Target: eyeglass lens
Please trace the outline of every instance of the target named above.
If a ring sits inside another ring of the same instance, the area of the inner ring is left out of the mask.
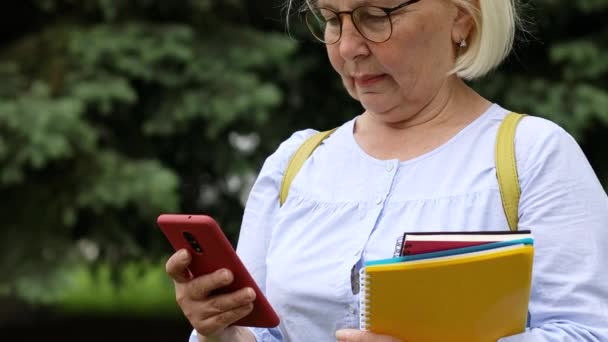
[[[391,24],[389,16],[382,9],[371,6],[364,6],[358,8],[353,11],[351,17],[356,28],[366,39],[376,42],[383,42],[389,39],[391,34]],[[312,8],[306,12],[305,20],[312,34],[319,40],[325,43],[330,44],[336,43],[340,39],[342,31],[341,19],[337,13],[331,10],[323,8]]]

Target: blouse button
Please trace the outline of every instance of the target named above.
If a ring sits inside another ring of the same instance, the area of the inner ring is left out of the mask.
[[[379,195],[376,199],[375,203],[376,205],[380,205],[383,201],[383,198],[380,196]]]
[[[386,170],[387,172],[391,172],[393,170],[394,166],[393,164],[389,162],[389,163],[386,164]]]

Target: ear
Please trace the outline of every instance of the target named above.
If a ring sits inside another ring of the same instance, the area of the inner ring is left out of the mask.
[[[452,39],[455,44],[460,43],[463,39],[467,41],[469,37],[474,26],[474,20],[471,13],[464,8],[455,4],[454,3],[455,12],[452,29]],[[504,0],[496,0],[499,1],[506,1]]]

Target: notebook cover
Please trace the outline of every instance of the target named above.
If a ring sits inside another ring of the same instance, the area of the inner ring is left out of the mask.
[[[481,245],[494,242],[495,241],[410,241],[406,241],[401,251],[401,256],[409,255],[413,255],[433,252],[451,249],[475,246]]]
[[[514,235],[529,234],[532,232],[529,230],[507,231],[506,230],[494,231],[482,231],[476,230],[478,231],[438,231],[416,232],[405,232],[404,234],[408,235],[419,236],[431,235],[438,236],[460,236],[458,235],[467,236],[480,236],[485,235],[490,236],[494,236],[505,235],[503,236]]]
[[[389,335],[407,341],[423,341],[427,342],[444,341],[482,342],[495,341],[502,337],[524,332],[525,327],[531,282],[533,246],[520,244],[501,248],[413,261],[373,264],[364,267],[361,272],[361,328],[377,333]]]

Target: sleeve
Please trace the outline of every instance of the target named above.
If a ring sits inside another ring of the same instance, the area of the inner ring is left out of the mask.
[[[499,342],[582,341],[608,341],[608,197],[580,147],[570,135],[558,126],[543,119],[531,118],[527,128],[529,138],[535,140],[518,166],[520,172],[521,196],[519,210],[519,228],[532,230],[535,241],[535,253],[533,269],[533,279],[529,309],[529,327],[524,333],[500,339]]]
[[[279,209],[279,192],[284,173],[290,158],[304,140],[314,134],[314,129],[295,132],[290,138],[283,142],[275,152],[267,158],[250,192],[245,208],[237,248],[237,252],[247,268],[256,281],[262,292],[266,292],[265,282],[266,278],[266,252],[272,235],[272,231]],[[278,328],[267,329],[257,328],[251,328],[258,342],[284,341]]]

